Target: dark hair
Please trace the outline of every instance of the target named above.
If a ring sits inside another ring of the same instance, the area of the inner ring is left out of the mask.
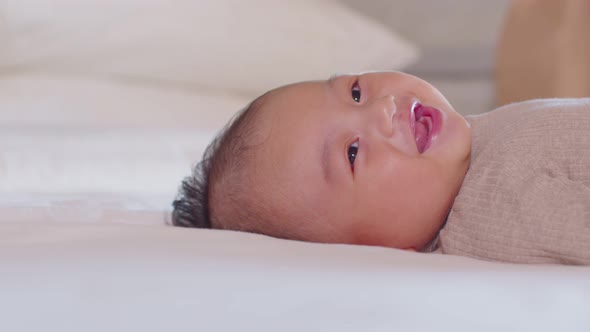
[[[253,145],[250,139],[254,130],[255,116],[264,96],[263,95],[252,102],[235,116],[214,139],[206,149],[201,160],[193,169],[191,175],[183,179],[177,196],[173,202],[172,222],[175,226],[199,228],[229,228],[218,217],[212,215],[211,203],[212,187],[218,182],[229,182],[234,188],[229,191],[239,192],[240,176],[231,176],[240,172],[247,161]],[[231,193],[222,193],[229,198],[233,198]]]

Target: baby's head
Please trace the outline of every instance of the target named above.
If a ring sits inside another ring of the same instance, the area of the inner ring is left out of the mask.
[[[375,245],[404,249],[419,249],[426,245],[439,231],[458,192],[469,165],[471,145],[471,132],[468,124],[436,89],[426,82],[413,76],[397,72],[337,76],[328,80],[293,84],[270,91],[256,100],[236,117],[208,148],[202,161],[184,182],[174,206],[173,222],[180,226],[237,230],[264,234],[277,237],[315,242]]]

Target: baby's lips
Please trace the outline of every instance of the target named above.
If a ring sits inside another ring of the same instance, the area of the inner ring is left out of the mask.
[[[443,115],[442,111],[434,107],[417,104],[414,110],[415,116],[415,121],[420,122],[422,131],[415,129],[415,134],[418,150],[422,153],[431,147],[435,139],[441,131]],[[420,131],[420,137],[418,134]]]
[[[406,134],[409,142],[415,142],[415,117],[414,108],[419,105],[419,101],[416,97],[412,96],[403,96],[395,99],[398,107],[398,111],[396,117],[396,121],[399,121],[398,127],[402,130],[407,132]]]

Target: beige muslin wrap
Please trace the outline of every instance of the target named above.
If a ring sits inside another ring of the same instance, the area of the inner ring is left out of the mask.
[[[520,263],[578,264],[590,265],[590,98],[577,99],[555,99],[535,100],[508,105],[488,113],[468,118],[473,130],[472,158],[470,168],[449,215],[446,225],[440,232],[437,245],[440,253],[467,256],[487,260]]]

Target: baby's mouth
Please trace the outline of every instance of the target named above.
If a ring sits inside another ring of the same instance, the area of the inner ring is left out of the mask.
[[[432,139],[440,127],[440,121],[441,115],[438,109],[420,104],[419,102],[415,102],[412,106],[412,113],[414,116],[414,137],[419,154],[425,152],[432,144]]]

